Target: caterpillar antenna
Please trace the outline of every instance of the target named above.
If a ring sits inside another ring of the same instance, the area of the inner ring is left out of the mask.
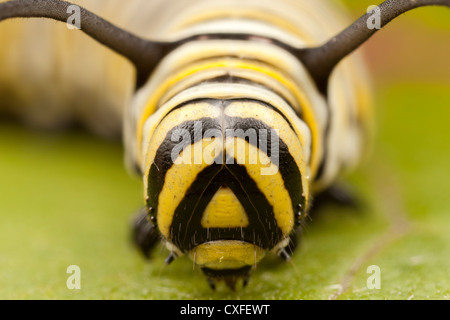
[[[379,29],[375,28],[369,28],[367,22],[373,14],[369,12],[360,18],[347,28],[324,44],[318,47],[301,49],[297,49],[296,55],[305,65],[314,79],[319,89],[322,93],[326,93],[329,78],[332,72],[339,62],[354,51],[374,35]],[[450,7],[450,0],[387,0],[379,5],[380,29],[399,16],[406,12],[420,7],[429,6],[445,6]]]

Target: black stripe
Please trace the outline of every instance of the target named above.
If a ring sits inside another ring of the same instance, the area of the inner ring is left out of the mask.
[[[227,165],[213,164],[200,173],[183,198],[175,212],[170,231],[170,241],[183,251],[187,251],[204,242],[218,240],[240,240],[255,244],[265,249],[271,249],[284,238],[282,232],[278,227],[273,213],[273,209],[262,192],[258,188],[256,184],[247,173],[245,166],[237,165]],[[220,187],[229,187],[236,196],[244,208],[249,220],[249,226],[241,228],[212,228],[206,229],[201,226],[201,220],[207,206]]]
[[[167,171],[173,166],[172,155],[173,150],[176,146],[180,146],[180,141],[172,141],[172,134],[176,132],[176,130],[186,130],[190,136],[189,144],[193,144],[201,140],[207,129],[217,129],[221,131],[221,124],[216,119],[208,118],[203,118],[195,121],[188,121],[181,123],[170,130],[156,152],[154,161],[152,163],[148,177],[147,206],[154,208],[155,212],[156,212],[158,205],[159,195],[163,187]],[[202,122],[202,129],[201,134],[196,134],[195,129],[195,122]],[[179,151],[181,154],[182,148]]]
[[[250,102],[257,103],[261,105],[278,113],[285,121],[289,126],[291,130],[295,132],[295,128],[289,120],[284,113],[283,113],[276,107],[262,100],[257,99],[253,98],[238,98],[234,99],[227,99],[227,101],[232,102]]]
[[[293,107],[290,101],[281,93],[273,88],[269,87],[263,83],[241,77],[235,76],[230,75],[230,74],[224,75],[197,82],[184,89],[189,89],[203,84],[226,83],[235,83],[253,85],[257,87],[263,88],[278,95],[296,114],[300,119],[304,119],[303,118],[302,112]],[[263,101],[256,99],[247,99],[250,100],[254,100],[265,104],[273,109],[274,107],[270,105]]]
[[[197,99],[192,99],[184,101],[181,103],[171,108],[158,123],[154,125],[157,126],[163,122],[169,115],[175,111],[192,104],[205,102],[215,106],[222,107],[225,102],[225,100],[210,98],[195,98]]]
[[[270,104],[265,101],[259,99],[253,98],[233,98],[225,99],[203,98],[195,98],[197,99],[188,100],[183,102],[178,105],[173,107],[161,120],[158,124],[162,123],[163,120],[173,112],[179,109],[191,104],[205,102],[218,107],[225,108],[232,102],[240,102],[238,101],[247,102],[251,102],[260,104],[270,109],[275,111],[288,123],[290,128],[295,132],[294,127],[284,113],[280,109],[275,106]],[[188,88],[192,88],[200,85],[205,82],[201,82]],[[284,98],[280,96],[291,108],[291,109],[295,111],[292,107]],[[304,119],[298,115],[297,111],[296,113],[300,120],[304,121]]]
[[[294,214],[298,211],[298,205],[301,204],[304,209],[306,200],[304,195],[302,183],[302,176],[300,170],[297,165],[286,144],[277,135],[275,138],[279,143],[279,160],[278,167],[286,188],[290,196]],[[257,130],[258,134],[260,129],[266,130],[268,134],[267,139],[267,154],[270,158],[272,148],[271,144],[272,140],[272,128],[260,120],[252,118],[240,118],[234,117],[227,120],[234,129],[241,129],[245,132],[246,130],[253,129]],[[260,149],[261,145],[254,145]],[[247,140],[251,145],[252,141]],[[259,135],[258,137],[258,142],[260,142]]]

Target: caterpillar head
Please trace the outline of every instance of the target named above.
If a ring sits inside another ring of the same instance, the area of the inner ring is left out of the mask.
[[[148,208],[152,208],[151,213],[173,256],[186,255],[203,270],[212,284],[218,279],[224,279],[232,288],[238,278],[246,279],[251,269],[270,251],[280,254],[290,245],[290,235],[299,223],[306,206],[308,191],[306,179],[301,177],[306,169],[305,162],[302,158],[303,146],[286,119],[271,106],[261,102],[248,99],[201,99],[173,106],[161,120],[155,121],[152,137],[148,137],[148,149],[146,155],[145,183]]]

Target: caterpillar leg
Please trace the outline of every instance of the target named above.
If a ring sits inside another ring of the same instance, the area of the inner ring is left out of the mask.
[[[362,208],[363,204],[361,199],[359,195],[349,186],[345,184],[337,183],[320,193],[314,197],[314,201],[312,209],[313,212],[322,206],[328,204],[338,205],[338,206],[356,209],[358,210]]]
[[[160,235],[157,229],[156,225],[149,221],[148,216],[147,209],[143,208],[135,219],[133,223],[133,228],[132,233],[134,243],[137,247],[148,260],[151,254],[152,250],[160,240]]]
[[[277,252],[278,256],[282,259],[286,261],[289,261],[294,253],[296,251],[300,244],[301,239],[302,227],[297,228],[289,237],[289,241],[287,245],[283,248]]]

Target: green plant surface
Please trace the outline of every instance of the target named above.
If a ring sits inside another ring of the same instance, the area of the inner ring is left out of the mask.
[[[132,245],[130,239],[130,222],[136,211],[143,203],[142,179],[129,177],[124,168],[121,144],[101,140],[83,132],[43,133],[15,124],[0,121],[0,299],[403,299],[450,299],[450,163],[450,78],[439,79],[433,78],[433,70],[448,68],[448,61],[431,60],[405,82],[398,68],[391,72],[376,70],[378,65],[371,67],[375,77],[375,103],[377,114],[377,130],[371,157],[345,180],[358,194],[363,204],[359,209],[338,207],[333,205],[324,206],[312,218],[303,236],[301,245],[290,263],[281,262],[277,257],[270,256],[257,266],[247,287],[233,292],[222,286],[212,292],[198,268],[194,268],[191,261],[183,256],[168,266],[163,265],[167,251],[161,246],[155,252],[151,261],[145,261]],[[425,21],[424,32],[437,33],[434,48],[415,48],[411,54],[417,53],[424,61],[437,51],[444,34],[448,43],[448,33],[440,32],[446,27],[427,24],[430,14],[428,10],[419,20]],[[69,275],[65,272],[70,264],[81,267],[81,290],[69,290],[65,284]],[[367,267],[377,265],[381,272],[381,289],[369,289]],[[369,45],[373,48],[397,40],[386,32],[387,40],[380,36]],[[354,7],[364,8],[365,1],[346,1]],[[404,57],[390,57],[400,65]]]

